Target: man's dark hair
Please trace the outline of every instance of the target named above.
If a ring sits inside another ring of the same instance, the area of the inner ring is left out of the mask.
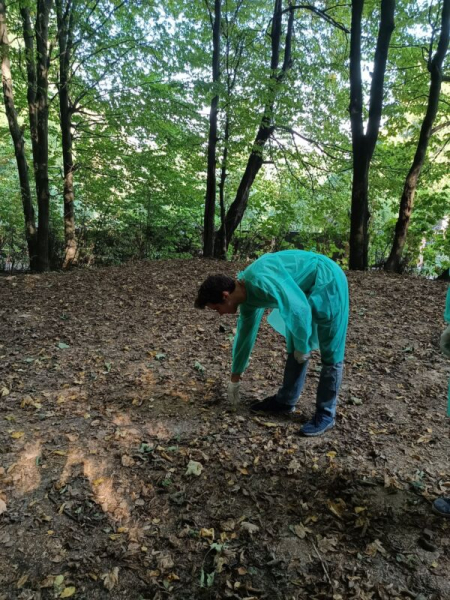
[[[217,274],[215,275],[210,275],[200,286],[194,306],[199,309],[204,309],[207,304],[221,304],[223,301],[223,292],[226,291],[232,293],[235,289],[236,285],[234,280],[229,276],[221,274]]]

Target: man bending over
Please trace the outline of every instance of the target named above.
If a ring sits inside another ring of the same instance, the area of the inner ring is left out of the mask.
[[[222,274],[209,276],[200,287],[194,307],[202,309],[206,307],[221,314],[235,314],[239,306],[240,311],[234,343],[231,379],[228,388],[228,398],[235,405],[239,399],[239,390],[241,377],[247,366],[257,335],[262,316],[266,308],[273,309],[268,318],[269,324],[286,338],[287,354],[283,383],[276,394],[252,405],[251,410],[256,413],[263,412],[278,414],[294,412],[305,381],[311,351],[320,348],[322,367],[317,392],[316,409],[314,417],[302,427],[301,433],[306,436],[319,436],[334,426],[338,394],[342,379],[349,306],[347,280],[341,268],[327,257],[314,253],[298,250],[288,250],[262,256],[239,274],[236,280]]]

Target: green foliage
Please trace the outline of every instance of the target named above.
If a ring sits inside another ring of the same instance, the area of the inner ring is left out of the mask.
[[[71,60],[70,96],[73,107],[73,137],[76,222],[80,264],[116,264],[125,260],[201,254],[206,172],[209,99],[219,91],[218,177],[224,150],[225,115],[229,119],[228,162],[224,193],[227,208],[233,202],[267,101],[271,47],[269,33],[273,7],[273,0],[228,0],[222,4],[222,79],[217,89],[211,86],[212,36],[208,2],[173,0],[163,3],[79,0],[74,17],[74,48]],[[274,105],[275,130],[262,153],[264,164],[252,187],[248,207],[228,255],[256,256],[267,251],[299,246],[328,254],[345,264],[348,251],[352,161],[348,113],[349,95],[348,70],[349,36],[310,10],[296,9],[292,67]],[[397,0],[396,21],[389,57],[381,133],[373,159],[370,180],[371,236],[370,263],[381,264],[389,253],[403,184],[413,158],[426,105],[429,81],[425,51],[429,46],[433,24],[439,23],[439,2]],[[406,248],[405,268],[433,275],[449,264],[449,236],[435,226],[449,215],[448,189],[449,129],[443,127],[432,136],[426,164],[422,172]],[[0,259],[12,256],[16,262],[24,262],[26,255],[21,199],[14,154],[4,114],[0,111]],[[60,267],[64,246],[62,192],[62,164],[57,91],[57,56],[54,50],[50,66],[49,174],[51,194],[52,266]],[[30,175],[32,171],[22,33],[17,3],[10,1],[7,8],[15,102],[24,131]],[[372,0],[365,2],[363,48],[363,79],[367,106],[380,4]],[[316,5],[341,25],[350,28],[350,6],[325,0]],[[450,83],[443,86],[437,126],[450,121]],[[56,49],[56,17],[52,12],[49,37]],[[28,1],[34,19],[35,2]],[[282,21],[285,34],[287,14]],[[217,210],[216,227],[221,226]]]

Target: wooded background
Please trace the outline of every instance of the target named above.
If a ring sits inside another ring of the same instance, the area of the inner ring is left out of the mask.
[[[337,0],[297,4],[288,0],[169,0],[165,2],[104,0],[0,0],[0,34],[3,92],[0,121],[0,268],[29,268],[38,271],[80,265],[119,263],[129,259],[179,256],[252,257],[266,251],[297,247],[324,252],[354,270],[377,266],[393,271],[416,270],[433,277],[450,266],[449,214],[450,69],[449,54],[450,0],[356,0],[341,3]]]

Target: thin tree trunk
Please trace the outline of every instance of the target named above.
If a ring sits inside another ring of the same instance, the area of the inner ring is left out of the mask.
[[[278,70],[282,29],[282,0],[275,0],[271,33],[272,46],[271,67],[271,75],[269,89],[269,96],[253,146],[252,150],[234,200],[228,210],[224,223],[216,236],[215,255],[219,258],[225,259],[224,249],[227,249],[235,230],[241,221],[247,205],[251,187],[263,163],[263,149],[274,129],[273,122],[273,109],[278,90],[292,64],[291,53],[291,45],[294,21],[294,11],[292,6],[289,7],[288,25],[285,43],[284,60],[281,70]]]
[[[224,146],[219,187],[220,212],[221,220],[221,228],[222,234],[221,236],[222,246],[219,250],[221,256],[226,256],[227,248],[226,218],[225,201],[225,186],[227,174],[228,148],[229,139],[230,135],[229,131],[230,127],[228,108],[226,110],[224,133]]]
[[[384,80],[389,45],[394,26],[395,0],[381,0],[381,14],[370,94],[369,116],[366,134],[364,133],[363,118],[363,100],[361,70],[361,25],[364,0],[352,0],[352,21],[350,51],[350,104],[349,108],[352,133],[353,169],[349,268],[356,270],[365,270],[368,265],[368,223],[369,219],[368,190],[370,164],[378,137],[382,111]]]
[[[37,140],[38,139],[37,126],[36,93],[37,82],[34,43],[34,34],[28,7],[21,6],[20,13],[21,13],[23,34],[25,46],[25,58],[27,73],[27,97],[32,148],[33,157],[34,177],[36,172]]]
[[[38,204],[38,244],[39,268],[41,272],[49,270],[49,201],[50,197],[49,190],[48,167],[48,74],[49,64],[48,41],[48,26],[52,0],[38,0],[37,5],[36,28],[36,71],[37,75],[36,84],[37,136],[36,161],[36,185]]]
[[[437,49],[433,59],[429,61],[430,84],[427,109],[422,124],[418,144],[412,165],[406,178],[400,203],[399,214],[396,225],[392,249],[384,267],[386,271],[400,272],[401,268],[401,262],[414,202],[418,181],[425,159],[430,138],[432,134],[433,126],[439,107],[439,100],[443,78],[442,69],[443,62],[448,51],[450,30],[450,0],[444,0],[442,9],[441,24],[441,31]]]
[[[226,39],[225,52],[226,88],[226,101],[224,107],[224,114],[225,122],[224,127],[223,152],[219,185],[220,217],[221,221],[221,235],[219,240],[221,247],[217,249],[219,255],[225,257],[227,252],[226,210],[225,201],[225,189],[227,175],[230,132],[230,114],[231,98],[236,82],[238,71],[245,45],[245,37],[241,36],[237,43],[234,56],[231,55],[231,33],[234,28],[241,5],[241,0],[236,5],[234,13],[230,21],[228,11],[225,12],[223,35]],[[226,10],[228,7],[228,3],[226,0],[225,4]]]
[[[27,95],[33,155],[34,173],[38,207],[38,270],[45,271],[49,269],[49,194],[48,171],[48,69],[49,65],[48,46],[48,26],[52,0],[37,0],[37,13],[34,32],[31,22],[29,9],[23,3],[20,9],[22,21],[27,72]],[[36,52],[33,44],[36,37]]]
[[[76,261],[77,245],[75,230],[74,199],[74,189],[73,178],[74,168],[72,148],[72,112],[69,97],[69,69],[73,43],[73,20],[75,5],[75,1],[67,0],[66,6],[62,0],[56,0],[57,21],[58,25],[59,60],[59,81],[58,86],[60,110],[60,124],[62,136],[63,169],[64,173],[64,222],[65,244],[65,254],[63,262],[63,269],[69,268]]]
[[[217,88],[211,101],[208,146],[207,171],[207,183],[205,203],[204,228],[204,240],[203,257],[212,257],[214,248],[214,227],[216,195],[216,163],[217,129],[219,96]],[[221,13],[221,0],[215,0],[213,32],[213,58],[212,62],[213,80],[213,86],[218,86],[220,79],[220,35]]]
[[[0,0],[0,47],[2,80],[3,94],[6,114],[8,121],[11,137],[13,142],[19,177],[21,193],[25,224],[25,230],[30,266],[30,270],[36,270],[37,266],[37,236],[33,203],[29,182],[28,166],[25,154],[23,132],[18,123],[17,113],[15,107],[9,56],[9,42],[7,33],[6,14],[6,6],[4,0]]]

